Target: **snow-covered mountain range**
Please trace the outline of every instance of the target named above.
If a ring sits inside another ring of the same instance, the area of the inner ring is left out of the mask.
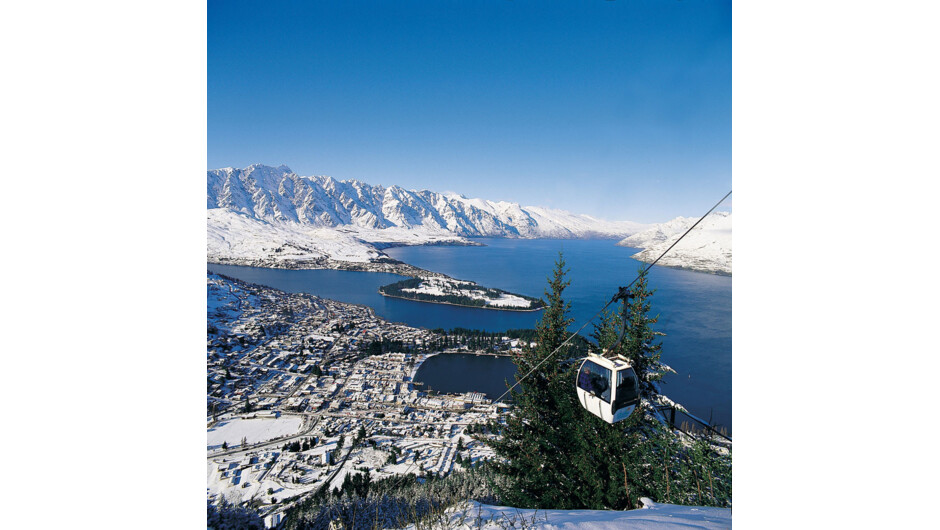
[[[339,180],[324,176],[300,177],[286,166],[253,165],[243,169],[226,168],[207,171],[208,260],[271,266],[325,265],[325,261],[365,263],[382,259],[380,249],[388,246],[441,243],[474,244],[465,237],[564,238],[621,238],[645,229],[648,225],[630,222],[611,222],[568,212],[501,201],[497,202],[423,190],[406,190],[398,186],[374,186],[355,180]]]
[[[327,176],[301,177],[285,166],[274,167],[253,165],[243,169],[227,168],[207,171],[207,208],[225,208],[267,222],[291,222],[309,226],[326,227],[350,226],[373,229],[421,227],[446,231],[458,236],[477,237],[576,238],[600,237],[613,238],[632,234],[646,227],[640,223],[603,221],[589,216],[501,201],[497,202],[423,190],[406,190],[398,186],[374,186],[355,180],[337,180]]]
[[[380,249],[396,245],[450,244],[473,245],[471,237],[549,238],[624,238],[618,245],[645,249],[633,257],[651,263],[697,219],[681,217],[654,226],[630,222],[612,222],[564,211],[500,201],[467,198],[461,195],[371,185],[355,180],[339,180],[326,176],[301,177],[285,166],[253,165],[243,169],[226,168],[207,171],[207,260],[258,266],[299,268],[318,267],[343,268],[353,266],[377,271],[396,267]],[[731,213],[716,211],[659,261],[660,265],[731,275]]]
[[[729,275],[732,273],[732,216],[730,212],[714,212],[706,218],[665,256],[659,261],[658,265]],[[698,220],[698,218],[678,217],[670,221],[656,225],[649,229],[635,234],[620,241],[617,245],[645,249],[632,257],[648,263],[657,258]]]

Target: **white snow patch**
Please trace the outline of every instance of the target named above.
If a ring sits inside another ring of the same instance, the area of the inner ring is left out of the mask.
[[[240,444],[243,437],[247,438],[247,443],[252,444],[293,434],[300,430],[302,423],[302,418],[295,416],[285,416],[278,418],[253,418],[249,419],[235,418],[222,421],[207,431],[207,450],[220,448],[223,442],[227,442],[229,448],[233,448]]]
[[[366,262],[381,256],[375,248],[351,235],[332,228],[317,227],[289,222],[268,222],[226,209],[217,208],[207,210],[207,256],[210,260],[257,259],[272,259],[280,261],[308,261],[327,258],[339,261]]]
[[[472,503],[460,509],[452,510],[449,528],[470,529],[503,529],[511,525],[517,528],[604,530],[624,529],[674,530],[694,528],[705,529],[721,529],[732,528],[731,508],[697,507],[655,503],[644,497],[644,507],[640,509],[620,511],[584,510],[539,510],[494,506]]]
[[[486,302],[489,305],[505,307],[522,307],[527,308],[531,307],[531,303],[527,300],[515,295],[504,293],[497,299],[487,299]]]

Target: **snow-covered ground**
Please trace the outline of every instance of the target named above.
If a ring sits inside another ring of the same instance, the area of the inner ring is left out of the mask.
[[[485,299],[488,305],[504,307],[527,308],[531,307],[531,302],[518,296],[506,293],[502,293],[498,299]]]
[[[462,245],[474,245],[470,240],[445,231],[420,227],[413,229],[406,229],[397,227],[382,229],[345,226],[336,228],[315,226],[286,221],[265,221],[229,209],[216,208],[207,210],[207,261],[246,261],[269,260],[275,265],[279,263],[292,264],[330,260],[357,263],[365,263],[384,256],[377,247],[439,244]]]
[[[731,509],[707,507],[695,507],[655,503],[643,497],[644,508],[624,511],[577,510],[538,510],[493,506],[474,503],[453,511],[448,527],[459,529],[501,529],[510,528],[609,530],[628,528],[657,530],[720,529],[732,528]]]
[[[255,295],[242,293],[239,287],[223,280],[218,276],[209,274],[207,278],[207,320],[221,324],[222,322],[235,320],[241,311],[241,299],[245,298],[246,305],[258,304]],[[228,315],[224,318],[220,318],[224,315]]]
[[[365,262],[378,258],[380,254],[373,246],[363,242],[352,234],[327,227],[318,227],[288,222],[268,222],[226,209],[207,209],[207,257],[209,261],[270,259],[283,262],[300,262],[330,259],[338,261]]]
[[[298,432],[302,425],[302,418],[298,416],[284,416],[277,418],[264,418],[260,417],[247,419],[240,417],[224,420],[207,430],[207,450],[220,448],[223,442],[227,442],[229,448],[234,448],[240,444],[243,437],[247,438],[247,443],[252,444],[273,439]]]
[[[272,497],[282,499],[308,492],[316,488],[315,478],[311,477],[311,483],[293,483],[276,480],[275,476],[283,467],[283,454],[279,450],[273,451],[252,453],[252,456],[236,455],[232,457],[207,460],[207,488],[210,496],[221,495],[234,504],[256,498],[269,503]]]
[[[707,217],[666,255],[656,264],[665,266],[730,275],[732,274],[732,214],[728,212],[714,212]],[[695,218],[679,217],[668,222],[660,224],[624,239],[616,244],[622,246],[645,249],[632,257],[636,259],[649,263],[655,260],[699,219]]]

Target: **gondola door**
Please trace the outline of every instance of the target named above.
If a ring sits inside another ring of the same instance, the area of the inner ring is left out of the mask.
[[[577,393],[582,406],[589,412],[609,423],[614,421],[611,403],[611,397],[613,389],[612,371],[608,368],[589,358],[583,362],[578,374],[577,387]],[[604,362],[603,358],[598,361]]]

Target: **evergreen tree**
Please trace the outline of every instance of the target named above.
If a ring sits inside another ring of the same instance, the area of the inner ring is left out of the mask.
[[[223,497],[216,505],[207,499],[207,528],[216,530],[239,529],[256,529],[260,530],[265,528],[263,521],[259,515],[253,511],[249,509],[233,505]]]
[[[355,439],[354,445],[357,444],[363,440],[366,436],[366,432],[364,428],[364,426],[360,426],[357,432]]]
[[[498,455],[507,461],[496,467],[505,480],[495,487],[501,503],[523,508],[575,509],[579,508],[619,510],[639,507],[639,498],[645,496],[659,502],[723,506],[731,501],[730,451],[723,453],[706,443],[684,446],[671,430],[641,407],[628,419],[611,425],[584,410],[577,399],[574,382],[579,363],[558,363],[569,354],[567,346],[540,365],[566,338],[568,304],[563,301],[562,292],[568,284],[564,279],[564,261],[560,256],[546,292],[546,309],[536,331],[537,346],[516,357],[518,389],[512,393],[515,404],[498,441],[490,442]],[[627,328],[621,343],[616,344],[622,325],[620,315],[612,313],[605,314],[593,333],[599,349],[629,357],[642,382],[642,390],[647,397],[656,392],[655,381],[662,377],[664,369],[659,360],[661,345],[654,340],[662,334],[651,329],[659,317],[649,317],[651,292],[645,274],[641,274],[630,290],[631,298],[626,302]],[[526,379],[521,379],[537,366]]]
[[[721,506],[730,501],[730,454],[722,455],[706,442],[697,443],[694,450],[681,442],[672,431],[641,406],[625,421],[610,425],[582,409],[577,420],[579,446],[573,457],[585,486],[576,492],[585,507],[596,509],[627,509],[639,507],[639,498],[645,496],[660,502]],[[646,274],[643,270],[631,288],[629,299],[621,304],[620,313],[606,313],[592,335],[601,351],[625,356],[630,360],[641,381],[641,393],[648,398],[659,392],[655,384],[666,371],[660,361],[661,345],[655,339],[664,334],[651,328],[659,319],[649,315],[651,297],[654,291],[649,289]],[[700,493],[701,485],[707,481],[720,494],[710,496]],[[616,344],[623,325],[621,314],[626,310],[627,325],[622,342]]]
[[[574,379],[573,369],[558,362],[567,357],[567,347],[559,348],[567,337],[566,328],[573,320],[567,317],[571,305],[563,300],[562,292],[571,283],[565,279],[566,270],[563,257],[560,253],[544,297],[545,309],[536,329],[537,347],[525,348],[521,354],[512,358],[517,367],[516,379],[520,383],[512,392],[514,409],[502,431],[502,438],[492,443],[495,453],[508,461],[498,467],[500,472],[512,479],[513,487],[497,487],[501,500],[513,506],[525,508],[574,508],[570,492],[581,485],[569,458],[576,444],[572,423],[579,406],[571,386]]]
[[[656,290],[649,290],[647,273],[641,268],[637,279],[630,288],[628,299],[621,302],[616,312],[606,312],[602,315],[600,323],[596,324],[592,337],[597,342],[599,351],[606,351],[608,356],[621,355],[629,359],[641,383],[641,392],[644,397],[650,397],[658,392],[655,382],[662,378],[667,369],[660,361],[662,344],[655,339],[665,333],[652,330],[652,325],[657,323],[659,316],[650,316],[650,298]],[[626,311],[626,330],[623,329],[623,316]],[[617,340],[622,332],[624,337],[618,344]]]
[[[658,393],[656,382],[662,378],[667,370],[660,361],[662,342],[656,342],[657,337],[665,335],[664,333],[652,330],[652,325],[658,322],[659,316],[649,316],[651,304],[650,298],[656,290],[649,290],[646,270],[640,269],[637,279],[631,287],[629,300],[625,302],[627,315],[627,329],[621,344],[622,354],[630,360],[641,382],[641,390],[647,397]]]

